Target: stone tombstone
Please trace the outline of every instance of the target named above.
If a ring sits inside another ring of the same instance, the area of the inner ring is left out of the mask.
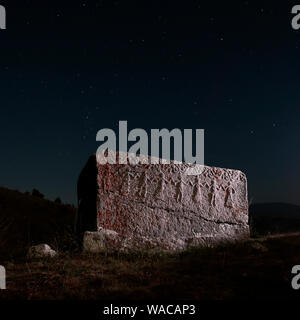
[[[79,206],[77,230],[82,237],[85,231],[96,231],[101,228],[118,232],[119,238],[137,244],[146,238],[156,246],[167,249],[173,249],[187,247],[191,245],[202,245],[218,241],[233,241],[245,238],[249,236],[248,215],[247,180],[245,174],[238,170],[224,169],[213,167],[201,166],[201,170],[192,170],[200,165],[170,162],[168,165],[161,162],[157,164],[99,164],[94,154],[89,160],[81,174],[78,183],[78,196]]]

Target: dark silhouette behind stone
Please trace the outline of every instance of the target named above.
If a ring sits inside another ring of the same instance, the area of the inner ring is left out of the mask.
[[[94,155],[89,158],[87,163],[81,173],[78,179],[77,189],[78,203],[78,210],[76,224],[76,233],[80,244],[82,243],[83,235],[85,231],[97,231],[97,211],[96,207],[97,191],[97,175],[96,156]]]

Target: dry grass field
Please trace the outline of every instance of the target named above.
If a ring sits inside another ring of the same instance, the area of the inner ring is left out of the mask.
[[[183,300],[190,299],[194,300],[295,299],[300,298],[300,293],[291,288],[291,270],[293,265],[300,264],[300,234],[287,236],[259,239],[218,248],[198,248],[180,253],[172,254],[161,252],[148,252],[97,254],[90,254],[76,253],[71,254],[61,253],[59,257],[48,260],[27,261],[26,259],[7,261],[3,263],[7,271],[7,290],[0,291],[0,299],[45,300],[61,300],[70,299],[111,301],[118,300],[142,301],[151,299],[168,300]]]

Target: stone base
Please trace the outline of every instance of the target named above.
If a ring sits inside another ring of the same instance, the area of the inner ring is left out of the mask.
[[[238,237],[228,237],[212,235],[208,236],[195,235],[194,237],[175,239],[170,239],[167,241],[164,239],[158,239],[143,237],[136,237],[124,238],[114,231],[102,229],[97,232],[84,232],[83,248],[85,252],[96,253],[115,251],[127,251],[150,250],[166,250],[173,251],[184,250],[196,247],[214,247],[248,239],[249,235],[247,228],[244,234],[239,233]]]

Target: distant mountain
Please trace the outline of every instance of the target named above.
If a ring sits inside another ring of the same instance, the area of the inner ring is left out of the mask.
[[[249,211],[249,222],[252,236],[292,232],[296,232],[300,231],[300,206],[291,204],[283,203],[263,203],[259,204],[254,204],[250,206]]]
[[[75,206],[62,204],[58,201],[54,202],[49,200],[43,199],[43,195],[36,190],[32,195],[25,193],[0,187],[0,257],[7,256],[12,256],[26,253],[26,249],[32,244],[45,243],[54,246],[66,246],[70,245],[69,235],[71,239],[75,221],[76,211]]]

